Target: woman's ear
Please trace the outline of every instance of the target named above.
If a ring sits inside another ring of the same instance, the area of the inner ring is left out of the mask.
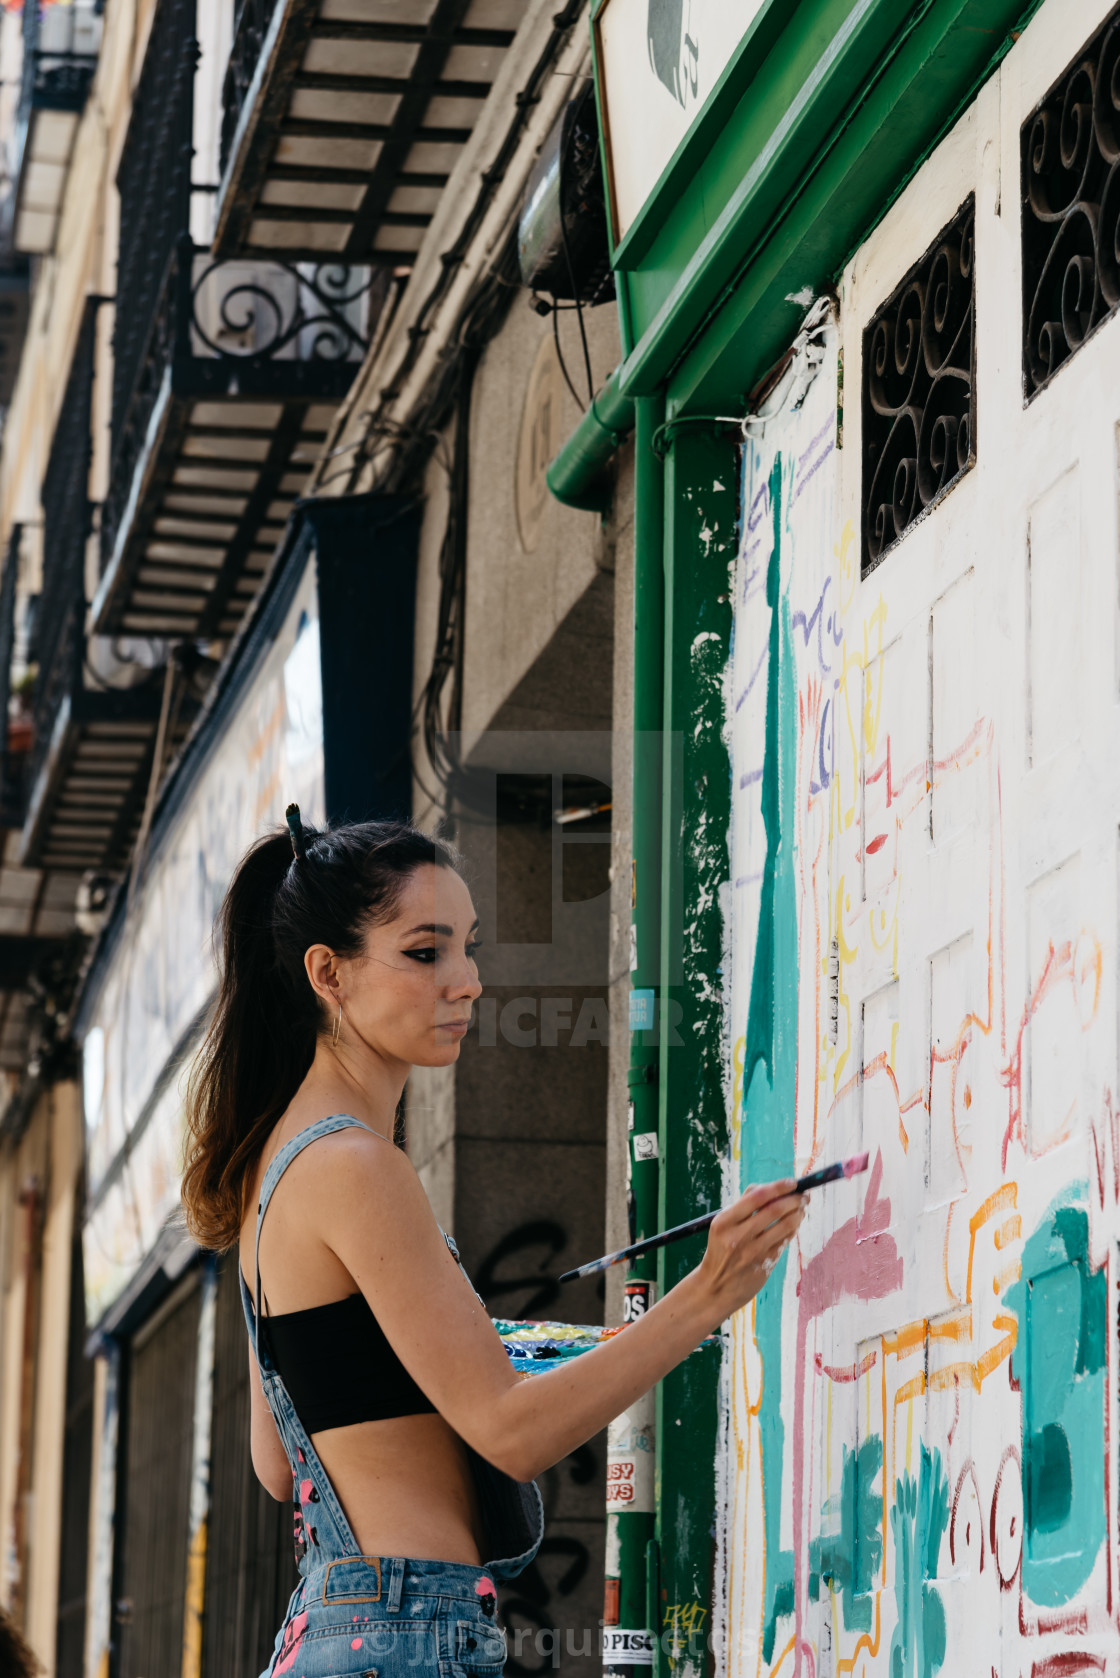
[[[313,990],[328,1006],[337,1008],[340,1002],[337,964],[334,952],[327,945],[317,944],[308,948],[304,957],[305,972]]]

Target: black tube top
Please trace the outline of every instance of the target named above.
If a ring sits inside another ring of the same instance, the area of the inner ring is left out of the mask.
[[[262,1315],[259,1326],[261,1340],[285,1385],[299,1419],[308,1434],[365,1421],[436,1412],[435,1408],[402,1364],[377,1321],[365,1297],[359,1291],[339,1301],[277,1316]]]

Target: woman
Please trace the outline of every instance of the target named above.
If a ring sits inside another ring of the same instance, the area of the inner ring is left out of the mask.
[[[534,1476],[572,1451],[651,1387],[758,1290],[800,1222],[804,1205],[787,1181],[753,1189],[715,1218],[702,1263],[621,1335],[555,1369],[521,1382],[392,1131],[409,1070],[455,1062],[478,994],[478,920],[450,847],[405,825],[385,822],[306,831],[292,805],[288,829],[259,840],[242,859],[220,913],[221,983],[215,1015],[191,1083],[184,1202],[196,1238],[220,1250],[240,1242],[242,1291],[250,1337],[252,1458],[259,1479],[278,1500],[294,1491],[297,1558],[302,1572],[268,1671],[294,1677],[497,1678],[506,1652],[496,1617],[496,1581],[519,1573],[537,1552],[544,1522]]]

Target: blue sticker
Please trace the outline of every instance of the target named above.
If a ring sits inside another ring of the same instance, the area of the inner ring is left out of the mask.
[[[633,1031],[646,1031],[654,1029],[654,1005],[655,991],[651,989],[632,989],[630,993],[629,1008],[629,1029]]]

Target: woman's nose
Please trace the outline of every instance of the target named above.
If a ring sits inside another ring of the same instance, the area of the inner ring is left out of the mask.
[[[464,961],[461,972],[448,988],[452,995],[465,996],[476,998],[481,994],[483,987],[473,963],[469,961]]]

